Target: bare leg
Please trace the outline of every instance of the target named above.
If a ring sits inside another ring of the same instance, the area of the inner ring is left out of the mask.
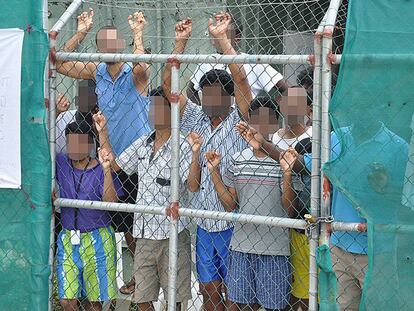
[[[139,303],[138,306],[138,310],[141,311],[155,311],[154,307],[152,302],[148,302],[144,303]]]
[[[203,300],[204,310],[207,311],[224,311],[225,309],[224,299],[222,293],[222,282],[218,280],[212,282],[200,284],[200,290],[203,296]]]
[[[136,242],[131,232],[125,232],[125,239],[129,250],[132,256],[134,256],[136,247]]]
[[[64,299],[59,301],[64,310],[65,311],[79,311],[78,301],[74,299]]]
[[[85,301],[83,304],[85,311],[101,311],[102,309],[102,304],[99,302],[95,302]]]

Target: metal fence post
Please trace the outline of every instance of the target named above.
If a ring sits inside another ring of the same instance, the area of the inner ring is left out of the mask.
[[[317,30],[314,37],[314,65],[313,88],[313,99],[312,130],[312,156],[311,189],[311,215],[315,218],[319,217],[320,213],[320,156],[321,134],[321,72],[322,66],[321,61],[322,47],[321,43],[322,37],[323,26],[325,22],[326,14]],[[316,250],[318,246],[319,228],[315,227],[311,232],[309,243],[310,256],[309,261],[309,311],[318,311],[318,272],[316,260]]]
[[[51,166],[51,188],[53,193],[55,186],[55,172],[56,168],[55,164],[56,154],[56,93],[57,89],[56,80],[56,41],[58,33],[82,4],[82,0],[74,0],[51,29],[49,33],[49,54],[48,58],[49,62],[48,81],[49,100],[48,113],[48,125]],[[50,228],[50,238],[49,261],[49,265],[52,269],[54,263],[55,225],[55,221],[54,214],[52,214]],[[52,301],[51,299],[53,291],[53,279],[54,275],[52,270],[50,274],[49,283],[49,299],[48,310],[52,311]],[[47,6],[45,10],[47,12]]]
[[[323,32],[322,43],[322,103],[321,146],[321,166],[328,161],[330,157],[331,143],[331,128],[329,116],[329,104],[331,99],[332,87],[331,83],[332,79],[332,56],[333,32],[338,11],[341,4],[341,0],[332,0],[326,14],[326,21]],[[321,206],[321,217],[326,217],[331,215],[330,207],[331,202],[329,194],[326,196],[322,195]],[[322,223],[321,228],[320,243],[322,244],[329,245],[330,234],[326,223]],[[323,173],[322,174],[322,189],[324,189],[324,183],[328,183]]]
[[[180,90],[179,83],[179,69],[180,65],[178,61],[172,58],[169,62],[171,63],[171,92],[173,96],[173,99],[171,103],[171,148],[172,152],[171,157],[171,203],[178,205],[179,197],[179,173],[180,151],[180,133],[179,129],[180,115],[179,94]],[[168,304],[168,311],[176,311],[176,290],[177,268],[177,261],[178,253],[177,249],[178,243],[178,220],[175,219],[171,219],[169,242],[169,269]]]

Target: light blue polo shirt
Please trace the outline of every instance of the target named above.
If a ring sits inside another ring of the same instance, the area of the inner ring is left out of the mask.
[[[337,133],[331,133],[331,162],[341,154],[341,162],[333,163],[330,170],[341,182],[364,209],[364,213],[372,218],[375,223],[386,222],[392,223],[398,220],[398,210],[404,179],[404,170],[408,157],[408,147],[405,141],[387,128],[381,123],[376,134],[356,146],[350,127],[338,129]],[[360,217],[359,213],[339,188],[334,186],[332,200],[332,214],[336,221],[355,222],[365,222],[365,219]],[[366,254],[367,248],[367,234],[354,232],[334,232],[331,237],[332,244],[352,253]],[[308,169],[311,165],[311,155],[307,154],[304,160]],[[342,150],[338,136],[347,148]]]
[[[122,70],[114,82],[107,70],[107,64],[102,63],[98,65],[96,75],[96,91],[99,108],[107,119],[107,125],[110,142],[114,152],[118,156],[136,140],[144,134],[148,134],[151,130],[148,119],[150,99],[146,96],[139,94],[134,83],[133,71],[131,65],[126,63],[122,68]]]

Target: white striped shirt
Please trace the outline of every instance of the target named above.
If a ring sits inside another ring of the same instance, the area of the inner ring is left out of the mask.
[[[151,158],[155,136],[155,131],[148,135],[144,135],[137,139],[134,143],[121,153],[116,162],[128,175],[138,173],[139,182],[136,203],[140,205],[156,205],[168,207],[170,203],[171,169],[171,150],[170,139],[159,149],[155,155]],[[156,240],[161,240],[169,238],[170,222],[169,217],[162,215],[153,215],[138,213],[134,213],[133,236],[137,238],[142,238]],[[187,195],[186,182],[188,177],[191,155],[191,148],[185,137],[181,135],[180,140],[180,181],[179,186],[180,196],[180,206],[186,207],[187,201]],[[184,230],[188,224],[188,217],[180,217],[178,224],[178,232]]]
[[[235,127],[237,123],[241,121],[239,114],[237,110],[233,110],[221,124],[213,130],[209,117],[202,111],[201,107],[188,100],[181,121],[181,130],[188,133],[192,131],[197,133],[202,136],[203,141],[200,154],[201,178],[201,183],[199,191],[195,193],[190,203],[193,208],[210,211],[218,211],[223,212],[225,211],[218,197],[213,184],[210,173],[207,167],[204,153],[208,151],[217,151],[221,156],[220,172],[225,173],[231,163],[233,154],[243,150],[248,146],[247,142],[242,138]],[[202,228],[210,232],[218,232],[233,227],[232,223],[223,220],[197,219],[197,224]]]

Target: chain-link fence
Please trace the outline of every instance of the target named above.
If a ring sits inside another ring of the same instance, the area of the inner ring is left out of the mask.
[[[50,19],[56,14],[60,17],[51,31],[50,102],[50,140],[55,169],[55,230],[51,233],[54,272],[51,279],[53,309],[76,310],[81,306],[87,310],[104,308],[150,310],[156,309],[219,310],[229,309],[318,310],[318,273],[316,254],[321,227],[321,244],[329,245],[330,230],[342,231],[357,244],[364,229],[362,218],[351,223],[331,222],[328,180],[321,182],[320,166],[330,158],[330,130],[328,110],[334,72],[332,65],[340,60],[329,55],[342,50],[347,2],[333,1],[216,1],[115,1],[98,1],[50,2]],[[367,263],[365,252],[333,247],[332,262],[338,281],[338,300],[342,309],[358,300],[357,287],[361,288]]]

